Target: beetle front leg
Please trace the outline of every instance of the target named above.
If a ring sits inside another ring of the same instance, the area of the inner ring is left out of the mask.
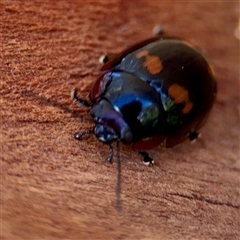
[[[154,160],[153,159],[149,157],[148,153],[144,151],[138,151],[138,153],[142,156],[143,160],[143,163],[146,165],[153,165],[154,164]]]
[[[110,61],[117,57],[117,54],[111,53],[105,53],[101,55],[99,59],[99,63],[103,66],[104,65]]]
[[[91,100],[86,100],[78,97],[77,95],[77,91],[74,87],[71,92],[71,98],[73,101],[74,102],[80,106],[90,107],[94,104],[93,103]]]
[[[99,59],[99,63],[102,65],[106,64],[109,60],[109,56],[106,54],[102,54],[104,55],[101,55]]]

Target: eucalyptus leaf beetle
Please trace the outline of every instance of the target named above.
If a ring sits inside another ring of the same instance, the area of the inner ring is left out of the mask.
[[[111,144],[115,141],[130,145],[142,155],[145,164],[150,164],[154,162],[149,156],[146,151],[163,144],[167,148],[172,147],[182,142],[188,138],[192,140],[198,137],[198,131],[202,126],[206,120],[213,105],[216,93],[216,83],[212,69],[203,55],[195,48],[183,40],[161,36],[157,36],[146,40],[136,44],[117,55],[115,58],[106,62],[101,69],[102,73],[95,82],[89,95],[89,100],[79,98],[75,89],[71,92],[72,99],[77,103],[91,108],[90,113],[95,122],[95,128],[75,135],[75,139],[81,139],[84,134],[94,133],[98,140],[109,145],[110,151],[108,161],[112,162],[113,153]]]

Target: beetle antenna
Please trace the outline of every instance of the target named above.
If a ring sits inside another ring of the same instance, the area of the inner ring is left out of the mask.
[[[119,141],[116,141],[116,147],[117,155],[116,153],[117,161],[117,165],[118,171],[117,176],[116,193],[116,201],[117,201],[116,203],[117,211],[120,212],[122,211],[121,196],[121,163],[119,153]]]

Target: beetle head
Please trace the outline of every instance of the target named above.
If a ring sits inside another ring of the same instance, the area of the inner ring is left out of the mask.
[[[98,140],[102,142],[110,144],[110,143],[114,141],[119,140],[126,144],[130,144],[133,140],[133,136],[130,128],[126,122],[124,120],[121,114],[113,108],[111,104],[106,100],[102,99],[93,106],[90,112],[94,119],[96,123],[96,125],[94,129],[94,133]]]

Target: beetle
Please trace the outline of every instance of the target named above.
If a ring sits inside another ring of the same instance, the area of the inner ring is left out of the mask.
[[[95,122],[95,128],[79,133],[75,133],[75,139],[80,140],[86,134],[93,133],[99,141],[109,145],[110,153],[107,159],[111,163],[113,156],[112,143],[116,141],[129,145],[141,155],[145,164],[152,164],[153,160],[146,151],[154,148],[160,145],[165,145],[166,149],[172,147],[182,142],[186,139],[195,140],[198,136],[198,132],[207,119],[214,102],[217,87],[214,75],[211,67],[206,59],[201,52],[188,43],[180,39],[169,37],[157,36],[138,43],[130,47],[123,51],[114,58],[106,62],[101,69],[102,73],[94,83],[87,99],[83,99],[79,97],[76,89],[72,89],[71,96],[73,101],[80,105],[90,107],[90,113]]]

